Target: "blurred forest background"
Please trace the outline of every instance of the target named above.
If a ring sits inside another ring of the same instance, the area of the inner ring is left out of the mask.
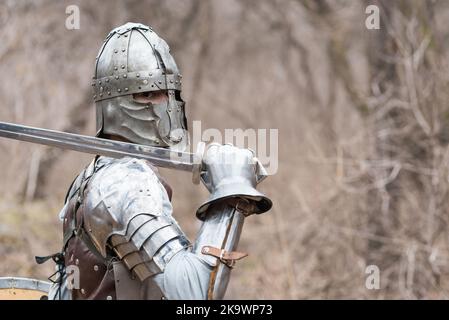
[[[95,125],[91,86],[95,58],[104,38],[111,29],[128,21],[149,24],[168,42],[184,76],[183,96],[187,102],[188,121],[202,120],[202,128],[275,128],[279,129],[279,171],[261,184],[260,189],[272,198],[274,206],[270,213],[247,218],[238,250],[251,253],[234,270],[227,296],[234,299],[306,299],[311,298],[430,299],[449,298],[449,147],[449,90],[448,40],[449,2],[425,0],[328,0],[228,0],[108,1],[0,0],[0,120],[65,131],[93,135]],[[0,138],[0,275],[46,278],[53,272],[52,262],[39,266],[34,263],[34,255],[45,255],[59,251],[61,244],[61,225],[57,217],[67,189],[73,178],[92,159],[88,156]],[[193,240],[198,226],[193,213],[208,194],[203,186],[192,186],[190,174],[162,170],[174,189],[174,215]],[[365,27],[366,7],[372,3],[380,7],[380,30],[369,30]],[[368,290],[365,286],[367,265],[378,265],[381,277],[380,290]],[[67,5],[78,5],[80,9],[80,30],[66,30]]]

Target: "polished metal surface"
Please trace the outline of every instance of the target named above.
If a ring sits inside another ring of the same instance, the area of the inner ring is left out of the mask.
[[[234,209],[233,213],[229,215],[229,220],[227,224],[229,225],[226,241],[223,244],[221,248],[228,252],[235,251],[237,250],[238,245],[243,227],[245,216],[238,211]],[[221,261],[217,266],[216,277],[214,282],[214,286],[209,288],[208,294],[210,299],[222,299],[224,298],[231,275],[231,268],[227,265]]]
[[[260,163],[251,151],[247,149],[240,149],[230,145],[222,145],[213,143],[208,146],[203,159],[203,170],[200,177],[210,193],[208,200],[203,203],[197,210],[197,216],[200,220],[204,220],[206,212],[210,205],[214,204],[227,199],[237,198],[242,200],[241,205],[241,209],[245,209],[247,215],[264,213],[272,208],[272,201],[262,193],[256,189],[257,184],[267,175]]]
[[[0,300],[47,300],[50,288],[50,283],[45,281],[38,280],[26,278],[10,277],[0,277]]]
[[[227,201],[217,201],[216,205],[210,206],[204,211],[203,222],[192,247],[172,215],[173,211],[167,192],[149,164],[143,160],[129,158],[115,159],[101,156],[95,163],[95,172],[88,183],[83,201],[85,216],[85,226],[97,247],[104,253],[107,244],[111,246],[129,272],[142,282],[142,292],[146,292],[146,298],[158,298],[161,294],[168,299],[223,299],[231,276],[231,269],[228,264],[216,257],[202,253],[201,249],[207,245],[230,252],[236,251],[246,215],[235,208],[237,204]],[[213,193],[227,180],[238,181],[235,175],[245,172],[252,173],[256,181],[254,162],[248,161],[252,155],[247,151],[230,146],[220,146],[208,151],[204,160],[210,173],[207,182],[207,188]],[[223,157],[232,154],[234,158],[230,165]]]
[[[188,146],[187,121],[185,115],[185,104],[181,97],[181,87],[182,77],[166,42],[161,38],[148,26],[137,23],[126,23],[110,32],[100,50],[96,60],[95,73],[92,85],[94,90],[94,99],[96,104],[97,118],[97,136],[108,135],[119,136],[137,144],[167,147],[178,150],[183,150]],[[133,95],[144,92],[151,93],[156,91],[165,92],[168,99],[160,103],[143,103],[134,99]]]
[[[49,289],[50,289],[51,283],[46,281],[39,280],[27,278],[17,277],[0,277],[0,289],[8,289],[12,288],[33,290],[48,293]]]
[[[192,153],[175,151],[167,148],[162,148],[136,144],[70,133],[32,127],[9,123],[0,122],[0,136],[8,138],[72,150],[87,153],[101,155],[114,158],[130,157],[147,160],[156,166],[192,172],[201,160],[201,156]]]
[[[203,260],[205,260],[215,269],[210,275],[216,278],[209,283],[207,295],[207,299],[223,299],[230,279],[231,269],[217,258],[209,255],[202,254],[201,251],[204,246],[210,246],[222,249],[226,251],[233,251],[237,249],[244,222],[244,216],[234,208],[224,203],[208,210],[207,214],[198,234],[192,251],[197,255],[201,256]]]
[[[120,259],[124,262],[128,269],[134,272],[142,281],[157,273],[163,272],[165,266],[177,252],[190,246],[190,243],[175,220],[172,216],[172,208],[165,189],[149,164],[143,160],[128,158],[116,159],[100,157],[95,165],[100,167],[91,178],[87,187],[83,204],[85,229],[89,230],[89,234],[96,247],[102,255],[106,257],[106,247],[109,242]]]

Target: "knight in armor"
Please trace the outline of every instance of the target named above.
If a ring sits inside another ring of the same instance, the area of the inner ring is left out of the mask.
[[[128,157],[119,159],[97,156],[76,178],[69,189],[60,217],[63,222],[63,249],[59,256],[60,274],[48,296],[52,299],[223,299],[234,263],[247,255],[236,251],[244,220],[247,216],[268,211],[271,207],[271,201],[255,189],[254,155],[250,150],[237,148],[231,145],[211,144],[206,150],[203,162],[208,176],[203,181],[212,196],[197,210],[196,217],[203,222],[194,242],[188,239],[174,218],[171,205],[172,189],[149,162]],[[98,137],[182,151],[188,144],[187,122],[181,92],[181,75],[166,42],[149,27],[141,24],[128,23],[111,31],[105,40],[97,56],[93,84]]]

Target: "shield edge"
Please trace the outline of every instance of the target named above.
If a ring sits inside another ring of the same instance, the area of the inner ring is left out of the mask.
[[[51,283],[46,281],[28,278],[18,277],[0,277],[0,289],[9,289],[9,288],[34,290],[48,293],[50,289]]]

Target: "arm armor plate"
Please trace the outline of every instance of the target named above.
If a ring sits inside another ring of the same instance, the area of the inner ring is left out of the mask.
[[[99,252],[106,258],[108,248],[114,250],[117,255],[134,274],[142,281],[153,275],[163,272],[167,264],[176,253],[190,246],[189,242],[177,223],[171,215],[172,208],[165,189],[149,164],[143,160],[125,158],[117,160],[100,157],[96,164],[103,167],[91,179],[87,187],[84,205],[84,218],[85,228]]]

